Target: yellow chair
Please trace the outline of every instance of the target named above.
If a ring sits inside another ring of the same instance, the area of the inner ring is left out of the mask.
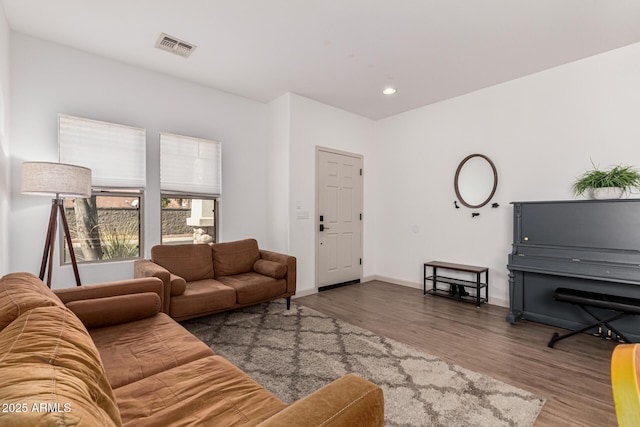
[[[616,346],[613,352],[611,362],[611,377],[613,397],[617,420],[619,427],[636,427],[640,426],[640,344],[621,344]]]

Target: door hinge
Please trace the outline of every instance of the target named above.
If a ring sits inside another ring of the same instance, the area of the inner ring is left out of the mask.
[[[363,174],[363,170],[364,169],[360,168],[360,176],[364,175]]]
[[[359,218],[361,221],[363,216],[361,212],[359,215]]]
[[[359,259],[359,264],[362,265],[362,258]]]

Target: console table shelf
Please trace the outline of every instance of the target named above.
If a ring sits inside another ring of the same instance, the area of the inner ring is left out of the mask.
[[[488,288],[489,280],[487,267],[476,266],[436,261],[424,263],[424,278],[423,287],[424,295],[429,294],[475,304],[478,308],[484,303],[488,303]],[[475,280],[468,280],[439,275],[437,269],[462,272],[475,274]],[[458,292],[451,292],[452,287],[456,287],[471,288],[475,289],[475,295],[470,295],[460,296]],[[436,288],[438,283],[450,285],[448,290]],[[432,269],[432,274],[428,276],[427,270],[430,266]],[[481,273],[485,274],[484,283],[481,282]],[[431,288],[427,290],[427,282],[431,282]],[[484,287],[484,297],[481,296],[481,291]]]

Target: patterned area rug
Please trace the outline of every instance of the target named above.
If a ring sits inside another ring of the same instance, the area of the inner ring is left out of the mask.
[[[484,426],[488,427],[511,426],[532,426],[544,403],[543,399],[520,389],[449,363],[385,337],[330,317],[304,306],[293,303],[288,312],[283,300],[182,322],[183,326],[206,343],[218,354],[226,358],[287,403],[305,396],[347,373],[353,372],[379,385],[384,391],[386,426]]]

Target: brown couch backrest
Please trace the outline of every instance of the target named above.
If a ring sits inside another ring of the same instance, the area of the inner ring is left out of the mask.
[[[22,314],[36,307],[51,306],[55,305],[64,306],[57,296],[48,288],[35,276],[29,273],[15,273],[4,276],[0,281],[0,331],[6,327],[18,317]]]
[[[27,273],[7,275],[0,280],[0,313],[4,322],[0,331],[0,401],[14,404],[10,411],[0,411],[0,425],[28,426],[33,425],[121,426],[120,414],[97,349],[81,321],[36,277]],[[7,325],[7,307],[13,319]]]
[[[247,239],[238,241],[212,244],[214,270],[216,279],[218,277],[246,273],[253,271],[253,267],[256,261],[260,258],[260,254],[257,241],[254,239]]]
[[[163,267],[172,273],[183,278],[188,282],[199,280],[214,278],[214,267],[212,259],[211,247],[207,244],[185,244],[181,245],[158,245],[151,248],[151,260],[155,263]]]

